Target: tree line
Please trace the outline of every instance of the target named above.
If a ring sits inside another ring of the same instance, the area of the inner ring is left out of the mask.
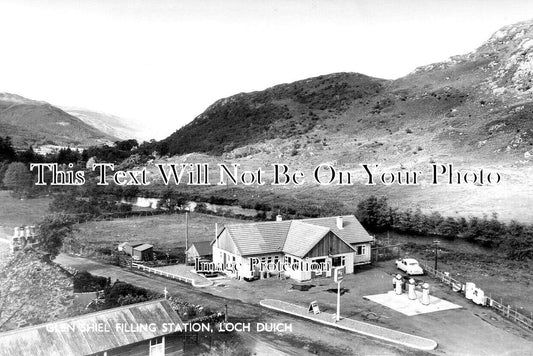
[[[499,221],[496,212],[490,217],[485,215],[481,217],[444,217],[437,212],[425,214],[419,209],[414,210],[410,209],[402,210],[389,206],[386,196],[379,198],[372,196],[357,205],[356,216],[366,229],[377,232],[390,230],[402,233],[417,235],[427,235],[450,239],[460,238],[493,249],[499,249],[508,259],[519,260],[533,258],[533,225],[528,225],[513,221],[506,223]]]

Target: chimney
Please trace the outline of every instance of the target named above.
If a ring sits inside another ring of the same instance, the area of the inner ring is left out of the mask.
[[[15,226],[14,231],[13,237],[18,237],[18,231],[19,231],[17,226],[16,228]]]
[[[276,221],[278,222],[282,221],[282,216],[278,214],[276,217]]]
[[[30,231],[30,227],[28,226],[26,226],[25,229],[25,235],[26,237],[30,237],[31,235]]]
[[[343,218],[342,216],[338,216],[336,219],[336,224],[338,229],[343,229]]]

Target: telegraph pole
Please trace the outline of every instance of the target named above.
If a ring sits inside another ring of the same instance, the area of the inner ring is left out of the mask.
[[[439,240],[434,240],[435,246],[435,256],[434,267],[435,273],[436,273],[438,265],[438,246],[440,242]]]
[[[187,265],[188,261],[188,234],[189,236],[188,229],[188,211],[186,211],[186,216],[185,214],[186,220],[186,231],[185,248],[185,265]]]

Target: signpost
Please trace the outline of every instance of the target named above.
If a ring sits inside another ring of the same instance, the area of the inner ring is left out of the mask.
[[[312,312],[311,311],[315,314],[320,314],[320,310],[318,305],[317,302],[318,301],[312,301],[309,306],[308,311],[308,312]]]
[[[334,270],[334,280],[338,285],[337,302],[337,306],[336,321],[338,322],[340,319],[340,286],[345,274],[345,267],[343,266],[341,267],[335,267]]]

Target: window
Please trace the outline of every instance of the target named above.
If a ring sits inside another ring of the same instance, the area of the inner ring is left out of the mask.
[[[366,245],[360,245],[358,246],[357,247],[357,255],[366,255]]]
[[[332,260],[332,266],[335,267],[344,266],[346,264],[345,261],[345,256],[339,256],[337,257],[333,257]]]
[[[149,355],[152,356],[164,356],[165,354],[165,339],[163,335],[162,337],[158,337],[150,340],[150,350]]]

